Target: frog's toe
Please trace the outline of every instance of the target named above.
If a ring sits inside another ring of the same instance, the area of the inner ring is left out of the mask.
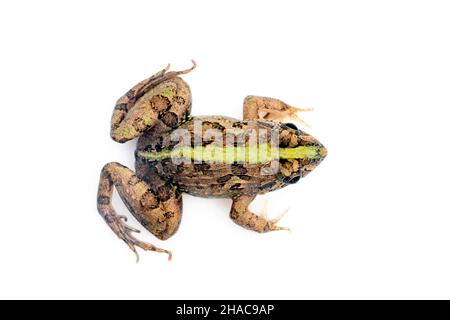
[[[272,231],[286,230],[291,232],[291,229],[287,227],[278,226],[277,224],[285,215],[288,212],[289,208],[287,208],[281,212],[278,216],[268,221],[269,230]]]
[[[125,241],[132,251],[135,253],[136,257],[136,263],[140,262],[139,261],[139,255],[136,249],[136,246],[146,251],[152,251],[169,254],[168,255],[169,262],[172,258],[172,254],[170,251],[160,248],[157,247],[149,243],[143,242],[137,239],[133,236],[129,234],[129,239],[131,239],[131,241],[127,239]]]
[[[311,128],[311,126],[302,119],[299,117],[297,113],[296,113],[290,117],[294,119],[304,126],[308,128]],[[304,110],[300,110],[303,111],[311,111],[314,109],[302,109]]]
[[[262,209],[259,215],[262,218],[266,220],[268,219],[268,201],[266,200],[264,200]]]
[[[283,113],[282,120],[287,119],[291,119],[295,120],[299,123],[308,128],[311,128],[309,124],[308,124],[301,118],[300,118],[298,114],[302,112],[307,112],[315,110],[312,108],[299,108],[291,106],[287,106],[286,110]]]
[[[128,219],[124,216],[109,216],[108,222],[119,238],[125,242],[131,250],[135,253],[136,257],[136,262],[139,262],[139,255],[136,249],[138,247],[146,251],[153,251],[158,252],[165,253],[169,255],[169,261],[172,257],[172,253],[169,251],[155,246],[149,243],[144,242],[134,237],[133,233],[140,233],[140,230],[132,227],[124,222]]]
[[[299,108],[287,105],[283,105],[279,106],[277,105],[275,106],[260,107],[258,111],[258,115],[260,119],[266,119],[281,122],[285,120],[291,119],[295,120],[306,127],[310,127],[304,120],[300,118],[298,114],[302,112],[308,112],[314,110],[311,108]]]
[[[270,228],[270,231],[278,231],[282,230],[292,232],[292,231],[289,227],[285,227],[276,225],[272,225]]]

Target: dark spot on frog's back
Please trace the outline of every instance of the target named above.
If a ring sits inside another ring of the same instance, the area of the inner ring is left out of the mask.
[[[237,183],[233,185],[230,187],[230,190],[242,190],[241,185],[240,183]]]
[[[155,144],[154,150],[157,150],[155,151],[160,152],[162,149],[162,144],[163,143],[159,142]]]
[[[207,163],[204,162],[197,164],[194,164],[194,168],[196,172],[197,171],[204,172],[209,170],[211,166]]]
[[[170,159],[165,159],[161,161],[162,169],[165,174],[169,176],[172,176],[176,174],[180,168]]]
[[[224,183],[231,179],[234,176],[231,174],[229,174],[218,178],[217,181],[219,183]]]
[[[173,128],[177,126],[178,122],[178,118],[176,114],[172,112],[167,112],[162,115],[161,120],[164,124],[171,128]]]
[[[151,98],[150,102],[152,109],[159,113],[166,111],[171,105],[170,101],[167,97],[160,95],[156,95]]]
[[[203,121],[203,127],[210,128],[216,129],[222,131],[226,130],[225,129],[225,127],[220,124],[221,123],[208,121]]]
[[[236,175],[245,175],[247,173],[247,169],[245,168],[243,164],[235,163],[233,165],[232,163],[231,169],[232,173]]]

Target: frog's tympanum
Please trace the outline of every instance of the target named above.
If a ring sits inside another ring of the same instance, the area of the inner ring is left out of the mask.
[[[132,233],[140,231],[126,224],[126,217],[117,214],[112,206],[111,199],[114,187],[133,216],[148,230],[161,240],[169,239],[178,229],[182,215],[182,192],[201,197],[223,197],[232,199],[230,218],[240,226],[260,233],[288,229],[277,225],[280,218],[268,219],[265,213],[258,215],[249,210],[249,205],[256,196],[285,187],[302,179],[322,161],[327,153],[326,148],[316,139],[290,123],[283,123],[282,120],[292,118],[299,120],[296,113],[307,110],[292,107],[277,99],[255,96],[246,96],[243,107],[243,120],[220,116],[191,116],[191,93],[188,85],[179,76],[188,73],[195,68],[195,62],[189,70],[168,72],[168,67],[136,85],[118,100],[113,112],[111,123],[111,136],[113,140],[122,143],[139,137],[135,154],[136,168],[135,172],[118,163],[112,162],[105,165],[101,172],[97,201],[98,211],[115,234],[121,239],[137,254],[136,247],[148,250],[167,253],[172,258],[169,251],[138,240]]]

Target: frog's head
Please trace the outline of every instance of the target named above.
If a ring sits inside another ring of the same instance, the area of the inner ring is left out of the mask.
[[[317,139],[306,133],[300,130],[292,123],[280,124],[279,138],[280,164],[278,177],[283,183],[290,184],[298,182],[299,180],[307,175],[318,166],[327,155],[327,150]]]

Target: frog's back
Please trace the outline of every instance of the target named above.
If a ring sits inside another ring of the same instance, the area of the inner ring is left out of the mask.
[[[260,170],[270,170],[270,164],[248,163],[234,159],[230,161],[214,159],[209,159],[204,156],[200,159],[188,159],[191,161],[179,161],[171,158],[170,153],[175,147],[185,150],[191,151],[196,148],[207,148],[219,150],[215,147],[220,147],[221,152],[226,152],[226,148],[234,148],[248,143],[252,133],[271,132],[277,124],[270,121],[244,121],[222,116],[203,116],[199,117],[192,117],[173,130],[162,133],[156,128],[145,133],[139,140],[136,153],[136,173],[144,179],[151,180],[161,179],[172,182],[179,187],[180,191],[197,196],[208,197],[230,197],[240,194],[253,194],[264,193],[282,187],[271,174],[262,175]],[[143,153],[151,154],[153,158],[151,159],[138,156]]]

